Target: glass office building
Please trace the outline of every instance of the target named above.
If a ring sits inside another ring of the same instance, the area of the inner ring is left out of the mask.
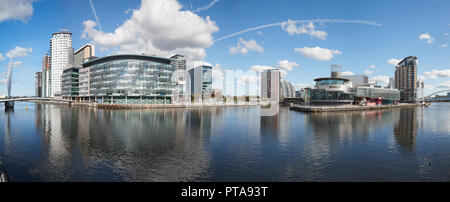
[[[82,64],[84,68],[89,68],[89,92],[87,96],[82,97],[83,100],[88,100],[102,103],[125,104],[167,104],[172,103],[172,97],[176,82],[172,78],[175,68],[171,63],[172,59],[141,55],[114,55],[93,60]]]
[[[62,79],[61,78],[62,84],[62,90],[61,94],[64,98],[68,98],[75,97],[79,95],[79,67],[70,67],[63,70]]]

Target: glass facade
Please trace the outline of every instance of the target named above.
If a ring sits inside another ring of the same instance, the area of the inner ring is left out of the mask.
[[[203,66],[203,70],[202,83],[202,94],[211,94],[212,92],[212,67],[210,66]]]
[[[62,78],[62,94],[60,94],[64,97],[71,97],[78,96],[79,94],[79,68],[73,67],[75,68],[69,68],[63,71]]]
[[[349,93],[346,93],[342,91],[328,91],[324,89],[311,89],[309,94],[310,98],[308,98],[312,101],[319,100],[323,101],[344,100],[353,100],[353,95]]]
[[[366,87],[363,87],[357,86],[355,92],[356,90],[355,95],[357,97],[363,97],[378,98],[390,100],[400,100],[400,91],[396,89],[375,88]]]
[[[330,79],[325,79],[323,80],[318,81],[317,80],[316,85],[344,85],[344,80]]]
[[[84,68],[89,67],[89,96],[98,98],[98,102],[105,103],[152,104],[158,104],[171,103],[172,97],[176,82],[171,80],[175,70],[174,66],[170,64],[171,59],[157,58],[157,57],[133,55],[120,55],[118,56],[110,56],[89,62],[83,64]]]

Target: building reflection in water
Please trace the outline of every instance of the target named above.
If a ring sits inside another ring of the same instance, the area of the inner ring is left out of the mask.
[[[418,108],[416,107],[410,107],[412,108],[407,108],[401,109],[394,127],[394,137],[396,141],[397,145],[399,145],[403,150],[404,151],[411,154],[415,152],[415,145],[417,134],[417,129],[418,125],[417,118],[417,114]]]
[[[206,170],[209,166],[209,156],[208,151],[204,149],[204,144],[209,142],[214,116],[210,113],[221,114],[221,109],[213,110],[191,109],[187,110],[177,109],[127,110],[101,110],[90,108],[72,108],[63,106],[41,105],[36,105],[36,123],[40,129],[43,139],[43,148],[48,147],[48,162],[42,162],[36,173],[42,174],[38,178],[49,181],[72,180],[70,179],[101,181],[181,181],[207,178]],[[51,179],[45,176],[53,176]]]

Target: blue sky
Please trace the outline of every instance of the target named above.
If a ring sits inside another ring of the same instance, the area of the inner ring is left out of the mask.
[[[450,40],[450,1],[441,0],[421,1],[352,1],[242,0],[150,0],[142,2],[138,0],[92,0],[95,10],[91,6],[89,0],[0,0],[0,54],[0,72],[5,72],[9,59],[7,53],[19,46],[25,49],[25,54],[13,59],[22,63],[14,69],[12,91],[14,95],[34,95],[34,73],[41,70],[41,59],[49,49],[49,41],[51,34],[64,27],[73,33],[73,48],[77,49],[89,41],[97,46],[97,56],[129,52],[137,53],[142,52],[151,55],[167,56],[174,53],[181,53],[187,55],[191,61],[211,63],[218,70],[241,70],[245,72],[271,67],[281,67],[285,72],[285,79],[294,83],[299,87],[312,84],[313,78],[329,75],[330,64],[340,64],[344,72],[358,74],[366,74],[374,81],[383,82],[389,77],[393,77],[395,66],[387,62],[392,59],[400,60],[413,54],[419,58],[419,74],[426,84],[426,93],[450,88],[450,74],[449,47],[446,47]],[[235,35],[231,35],[244,30],[275,23],[279,24]],[[330,22],[296,22],[296,20],[320,20],[334,20]],[[0,83],[0,94],[5,94],[5,85]],[[32,12],[26,7],[31,5]],[[25,7],[17,8],[22,3]]]

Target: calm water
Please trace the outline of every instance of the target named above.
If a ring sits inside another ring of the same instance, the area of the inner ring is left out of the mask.
[[[434,103],[429,107],[408,108],[383,111],[307,114],[282,108],[277,116],[269,117],[261,116],[263,110],[258,107],[239,107],[192,109],[170,109],[117,111],[26,103],[16,103],[14,111],[5,112],[2,104],[0,114],[0,153],[11,181],[450,181],[450,103]]]

